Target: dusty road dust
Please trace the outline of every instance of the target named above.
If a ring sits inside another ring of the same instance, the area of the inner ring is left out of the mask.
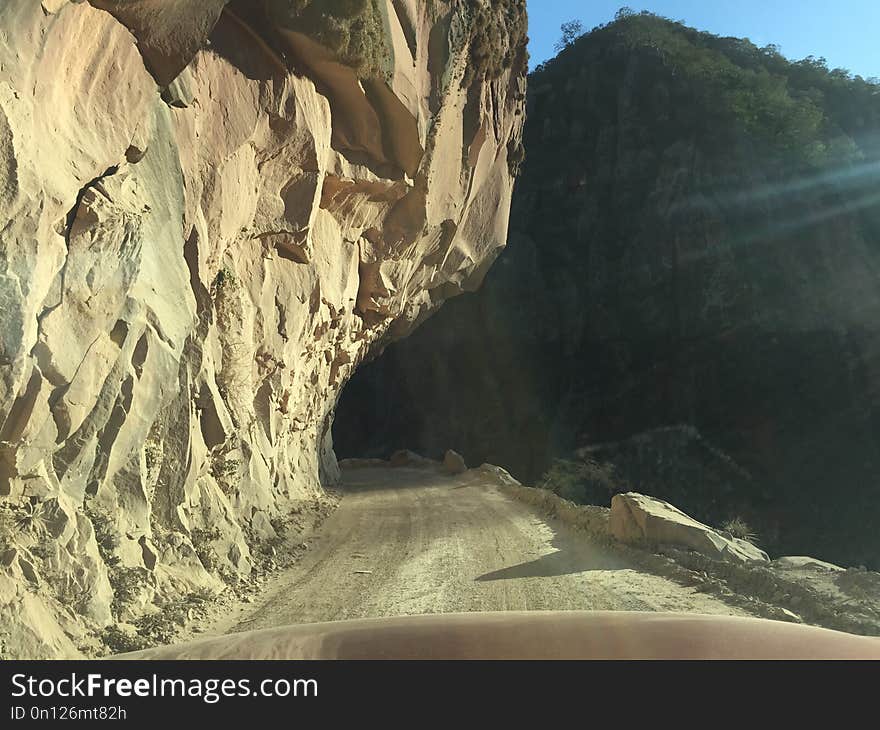
[[[300,563],[280,574],[251,604],[238,607],[205,633],[213,635],[296,624],[376,617],[441,613],[540,610],[606,610],[683,612],[748,616],[744,611],[662,577],[639,571],[611,549],[593,545],[584,534],[545,520],[534,508],[504,496],[496,486],[476,480],[472,473],[456,478],[418,469],[365,469],[345,472],[342,504],[310,539],[309,549]]]

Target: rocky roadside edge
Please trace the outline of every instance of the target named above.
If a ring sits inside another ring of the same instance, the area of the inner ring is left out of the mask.
[[[610,508],[576,505],[546,490],[524,486],[502,468],[488,464],[470,471],[483,480],[488,478],[508,496],[536,507],[546,516],[588,534],[591,540],[610,547],[645,570],[672,580],[682,585],[717,597],[729,605],[741,608],[761,618],[812,625],[859,635],[880,636],[880,574],[853,568],[835,573],[819,569],[794,575],[773,564],[732,564],[714,560],[699,553],[671,546],[634,547],[620,543],[611,536],[609,528]]]
[[[191,601],[175,610],[161,612],[152,615],[156,624],[146,632],[134,625],[118,623],[113,626],[111,633],[104,631],[87,653],[99,657],[171,644],[183,643],[197,639],[211,632],[212,628],[225,622],[227,618],[252,601],[275,577],[301,560],[309,548],[310,538],[335,510],[342,496],[329,487],[323,497],[302,504],[288,516],[284,523],[284,529],[277,539],[262,545],[254,551],[255,565],[249,576],[228,584],[222,592]]]

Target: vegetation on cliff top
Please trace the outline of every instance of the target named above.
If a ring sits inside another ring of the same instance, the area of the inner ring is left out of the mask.
[[[716,36],[647,12],[637,14],[624,8],[614,21],[579,37],[565,37],[560,55],[537,69],[532,82],[537,86],[557,78],[570,78],[595,59],[607,68],[609,63],[632,64],[637,58],[648,58],[686,90],[689,98],[683,99],[695,112],[690,129],[678,129],[680,133],[713,131],[715,143],[726,144],[745,138],[763,145],[766,152],[787,166],[820,168],[830,164],[848,164],[865,158],[865,145],[879,145],[875,132],[880,126],[880,81],[852,75],[844,69],[829,69],[824,58],[809,57],[796,63],[785,58],[776,45],[758,47],[746,39]]]
[[[390,56],[384,18],[377,0],[267,0],[267,8],[270,18],[279,25],[303,32],[333,51],[339,60],[355,69],[361,77],[381,76],[387,68]]]
[[[479,78],[498,78],[505,70],[514,68],[524,74],[528,67],[527,37],[528,24],[525,0],[466,0],[471,14],[472,37],[470,43],[470,63],[467,68],[464,84],[468,85]]]
[[[265,0],[269,17],[279,25],[305,33],[332,51],[341,62],[354,68],[362,78],[384,76],[390,68],[391,55],[384,12],[378,0]],[[470,58],[465,80],[466,86],[480,78],[496,78],[519,63],[523,74],[527,69],[527,16],[525,0],[457,0],[452,5],[465,14],[470,34],[468,41]]]

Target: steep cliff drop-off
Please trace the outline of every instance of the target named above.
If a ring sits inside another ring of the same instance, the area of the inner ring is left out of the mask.
[[[662,497],[711,525],[742,515],[772,554],[813,554],[843,564],[880,567],[878,476],[880,472],[880,197],[880,86],[825,68],[819,59],[790,64],[773,48],[759,49],[746,41],[713,37],[652,16],[635,16],[589,33],[530,77],[525,166],[514,198],[510,244],[478,293],[452,302],[410,338],[360,370],[339,402],[335,441],[340,456],[383,456],[393,449],[410,448],[437,459],[449,447],[461,452],[469,464],[495,463],[534,483],[555,459],[592,444],[610,444],[588,453],[613,461],[632,489]]]
[[[371,0],[340,2],[129,0],[8,0],[0,6],[0,612],[0,656],[26,658],[73,656],[119,622],[135,625],[193,594],[207,595],[251,572],[260,546],[272,541],[288,516],[339,476],[329,432],[338,393],[355,368],[376,345],[403,336],[447,298],[477,286],[504,244],[525,103],[525,13],[523,0]]]

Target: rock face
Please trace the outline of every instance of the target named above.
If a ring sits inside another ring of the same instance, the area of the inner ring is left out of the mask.
[[[876,195],[880,98],[875,85],[824,68],[814,60],[791,65],[774,51],[734,39],[716,38],[655,18],[636,15],[586,36],[530,78],[525,162],[515,197],[509,246],[478,293],[452,302],[420,331],[359,372],[341,399],[335,441],[341,454],[386,455],[390,448],[410,447],[436,459],[450,446],[472,463],[499,463],[523,481],[535,482],[555,459],[588,445],[624,442],[640,434],[685,425],[750,477],[708,487],[699,480],[679,481],[674,494],[645,478],[630,487],[673,502],[703,521],[734,517],[744,502],[756,508],[748,520],[774,554],[811,554],[846,565],[880,566],[878,475],[880,471],[880,290],[875,273],[880,265],[880,204]],[[655,462],[628,471],[669,473],[669,459],[657,448]]]
[[[437,462],[432,461],[414,452],[407,450],[400,450],[391,455],[389,462],[390,466],[394,468],[428,468],[433,466],[437,466]]]
[[[0,655],[31,658],[74,655],[90,634],[115,621],[130,621],[190,592],[217,589],[252,570],[254,546],[274,537],[276,521],[338,477],[330,430],[339,391],[366,354],[407,333],[447,298],[477,286],[506,242],[510,201],[523,121],[526,58],[524,2],[370,0],[360,9],[316,11],[317,3],[156,0],[9,0],[0,6],[0,420],[0,499],[3,547],[0,574]],[[487,44],[505,61],[502,68],[484,61]]]
[[[799,570],[816,570],[834,573],[845,572],[844,568],[818,559],[806,556],[784,556],[773,561],[774,565],[783,568]]]
[[[732,537],[725,537],[715,530],[693,519],[672,505],[647,496],[633,493],[615,495],[612,500],[609,527],[612,536],[621,542],[635,544],[668,545],[686,547],[721,561],[738,563],[759,562],[769,563],[768,555],[747,541]]]
[[[444,457],[443,466],[444,471],[449,474],[456,475],[465,473],[467,470],[467,466],[462,456],[453,450],[447,450]]]

